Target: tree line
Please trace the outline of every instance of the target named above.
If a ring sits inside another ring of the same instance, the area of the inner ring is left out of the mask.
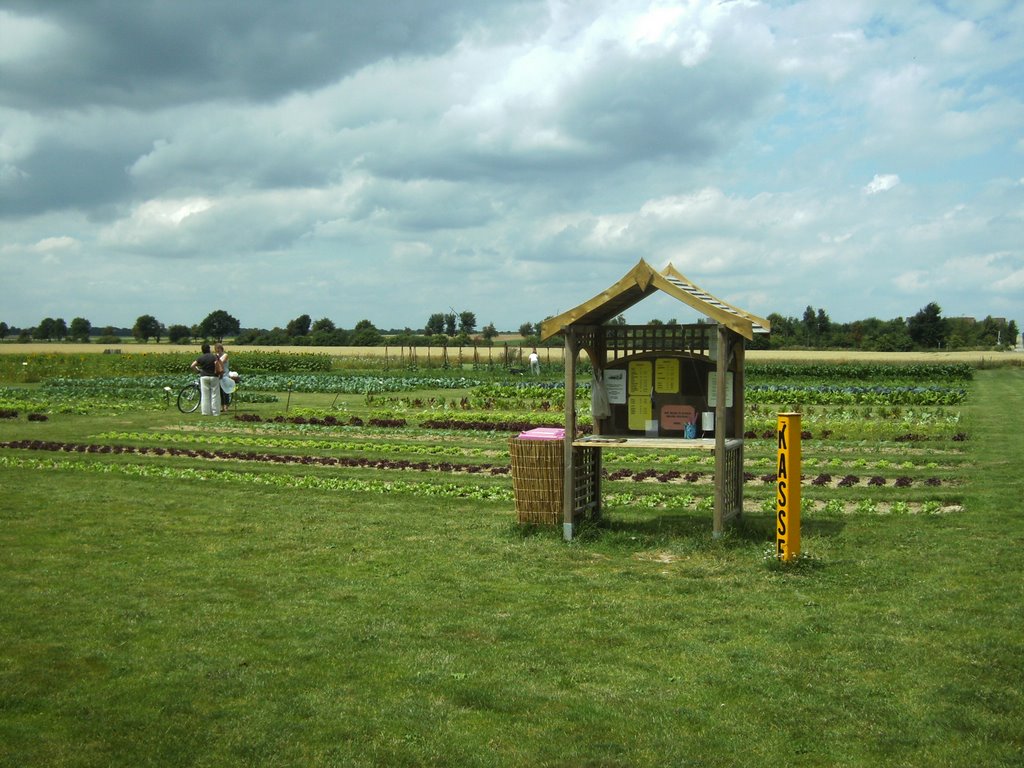
[[[824,309],[807,306],[801,318],[769,314],[772,330],[769,336],[756,336],[749,346],[754,349],[844,349],[874,351],[903,351],[949,349],[1003,349],[1015,346],[1019,331],[1016,321],[988,316],[979,322],[972,318],[944,318],[939,304],[931,302],[911,317],[886,320],[871,318],[845,323],[833,322]],[[175,345],[231,338],[236,345],[378,346],[384,344],[414,346],[489,344],[500,334],[491,322],[477,333],[477,318],[472,311],[431,313],[422,329],[378,329],[370,320],[361,320],[351,329],[340,328],[329,318],[314,320],[307,314],[299,315],[284,326],[271,329],[243,329],[238,319],[218,308],[195,325],[174,324],[167,327],[150,314],[139,316],[129,332],[140,343],[166,340]],[[0,321],[0,341],[12,335],[19,341],[62,341],[118,344],[129,329],[95,329],[87,319],[76,316],[69,325],[61,318],[44,318],[35,328],[19,329]],[[541,323],[525,322],[519,328],[519,334],[527,344],[538,345]],[[676,325],[678,321],[651,319],[649,325]],[[621,316],[609,322],[625,324]]]
[[[490,344],[499,333],[492,322],[484,327],[480,335],[475,335],[477,322],[475,313],[469,311],[431,314],[422,330],[404,329],[381,331],[368,319],[361,320],[351,329],[342,328],[326,317],[314,321],[307,313],[290,320],[285,326],[270,329],[242,328],[239,320],[223,310],[217,309],[195,325],[173,324],[168,326],[149,314],[139,316],[131,329],[108,327],[97,329],[85,318],[75,317],[69,326],[63,318],[44,318],[35,328],[13,328],[0,321],[0,341],[12,335],[19,341],[66,341],[117,344],[128,334],[140,343],[168,341],[172,344],[188,344],[203,341],[221,341],[228,337],[237,345],[377,346],[386,343],[416,345],[469,344],[481,341]]]
[[[873,351],[922,351],[942,349],[1006,349],[1015,347],[1019,331],[1016,321],[988,316],[979,321],[973,318],[945,318],[938,303],[931,302],[910,317],[887,320],[872,318],[845,323],[833,322],[824,309],[807,306],[801,318],[787,317],[774,313],[767,316],[772,325],[770,337],[755,337],[752,348],[777,349],[843,349]]]

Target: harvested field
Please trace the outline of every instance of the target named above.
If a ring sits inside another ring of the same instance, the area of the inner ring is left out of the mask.
[[[836,350],[747,350],[747,359],[751,362],[804,361],[839,362],[926,362],[1009,363],[1015,365],[1024,365],[1024,354],[1017,352],[999,352],[988,350],[942,351],[930,352],[891,352]],[[23,343],[5,342],[0,344],[0,354],[41,354],[54,353],[77,354],[101,354],[111,349],[126,354],[150,354],[199,350],[198,345],[143,344],[127,343],[115,345],[69,343]],[[342,358],[376,358],[409,356],[409,348],[400,346],[358,347],[293,346],[268,346],[238,347],[246,350],[290,353],[322,354]],[[539,349],[543,362],[561,362],[563,350],[559,347]],[[486,359],[489,353],[497,359],[504,351],[504,344],[500,343],[492,347],[479,346],[475,349],[482,359]],[[418,358],[438,357],[443,353],[440,347],[417,347],[414,352]],[[474,347],[463,347],[462,352],[465,359],[472,360]],[[449,359],[459,356],[459,347],[448,347]]]

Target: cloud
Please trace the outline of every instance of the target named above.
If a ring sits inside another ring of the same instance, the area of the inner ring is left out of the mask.
[[[75,238],[64,236],[52,237],[45,238],[34,244],[32,250],[39,253],[45,253],[68,250],[76,247],[80,244]]]
[[[863,192],[868,195],[872,195],[888,191],[900,184],[900,179],[898,175],[894,174],[876,174],[871,181],[863,187]]]
[[[1024,107],[1017,85],[1024,63],[1024,5],[943,5],[917,0],[896,4],[609,0],[397,0],[389,5],[321,0],[208,4],[78,0],[73,3],[8,2],[0,12],[0,266],[6,271],[0,297],[7,324],[33,324],[42,316],[89,316],[94,325],[125,324],[144,312],[170,322],[196,323],[221,301],[247,326],[273,327],[303,313],[350,325],[366,316],[385,326],[419,327],[431,313],[455,304],[512,330],[606,289],[641,257],[659,265],[671,261],[700,285],[759,314],[800,314],[810,302],[837,318],[905,316],[932,300],[983,317],[989,304],[1024,302],[1013,276],[1024,269],[1019,245],[1024,191],[1017,168]],[[936,279],[945,263],[970,271],[958,281]],[[40,267],[40,248],[63,259],[60,272]],[[122,304],[124,280],[134,280],[130,303]]]

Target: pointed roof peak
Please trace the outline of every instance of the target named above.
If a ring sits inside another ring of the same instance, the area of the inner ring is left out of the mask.
[[[615,317],[659,290],[704,314],[749,339],[753,339],[753,333],[770,333],[770,322],[723,301],[700,288],[681,273],[670,263],[660,272],[653,269],[643,258],[620,280],[598,295],[574,308],[542,323],[541,338],[546,339],[573,325],[599,325]]]

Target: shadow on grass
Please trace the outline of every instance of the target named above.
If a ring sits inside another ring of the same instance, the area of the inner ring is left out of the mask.
[[[672,512],[647,515],[631,510],[625,516],[620,509],[606,514],[598,520],[586,519],[578,523],[572,543],[578,546],[596,545],[638,550],[661,546],[681,547],[685,549],[705,549],[713,546],[723,549],[748,548],[752,545],[766,546],[775,542],[775,517],[770,515],[749,513],[727,525],[721,537],[713,538],[710,512]],[[803,520],[802,532],[803,538],[814,537],[830,538],[840,535],[845,525],[844,520]],[[561,526],[515,525],[518,535],[524,538],[562,536]]]

